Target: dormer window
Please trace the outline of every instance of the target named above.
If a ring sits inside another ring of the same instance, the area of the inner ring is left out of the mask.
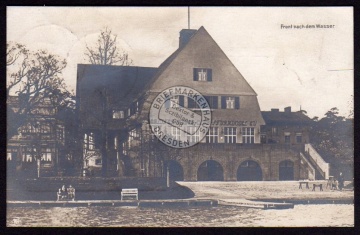
[[[193,73],[193,77],[194,81],[212,81],[212,70],[207,68],[194,68]]]

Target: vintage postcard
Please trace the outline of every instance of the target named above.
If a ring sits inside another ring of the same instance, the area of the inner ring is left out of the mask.
[[[353,92],[354,74],[353,7],[70,7],[13,7],[7,7],[7,75],[6,79],[7,103],[7,227],[265,227],[354,227],[354,150],[353,129],[354,121]]]

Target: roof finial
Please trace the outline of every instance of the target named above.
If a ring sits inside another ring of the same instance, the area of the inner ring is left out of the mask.
[[[188,6],[188,29],[190,29],[190,6]]]

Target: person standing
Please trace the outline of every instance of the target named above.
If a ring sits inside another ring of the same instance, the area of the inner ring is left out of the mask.
[[[61,189],[61,198],[62,200],[66,200],[68,195],[65,185],[63,185]]]
[[[338,180],[339,185],[338,186],[341,191],[344,186],[344,178],[342,172],[340,172]]]

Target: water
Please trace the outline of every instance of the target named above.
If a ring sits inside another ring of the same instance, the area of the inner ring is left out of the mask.
[[[231,206],[180,208],[133,208],[111,207],[83,207],[71,208],[67,207],[39,208],[28,208],[22,207],[7,208],[7,226],[34,227],[102,227],[172,227],[176,226],[185,227],[246,227],[263,226],[267,227],[298,226],[332,226],[336,227],[341,226],[354,226],[354,205],[342,204],[324,204],[320,205],[295,205],[295,209],[275,210],[264,210]]]

